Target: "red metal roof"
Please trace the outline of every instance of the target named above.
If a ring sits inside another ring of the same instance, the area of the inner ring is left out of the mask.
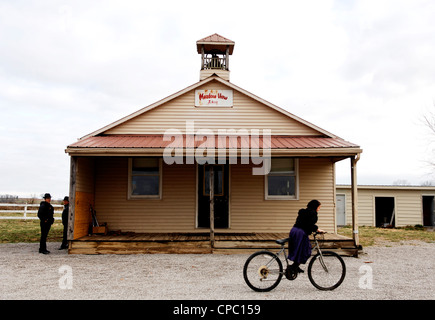
[[[235,42],[220,35],[216,33],[214,34],[199,40],[196,42],[197,46],[197,51],[200,55],[201,51],[201,47],[204,46],[205,51],[211,50],[213,49],[217,50],[222,49],[222,53],[225,53],[226,47],[227,45],[229,48],[229,54],[232,55],[234,48]],[[221,48],[224,47],[224,49]]]
[[[177,136],[177,138],[173,137],[168,141],[164,141],[164,135],[107,135],[105,136],[93,136],[78,141],[68,146],[68,148],[151,148],[162,149],[170,145],[174,148],[188,148],[201,146],[206,147],[205,143],[206,139],[196,141],[200,138],[190,135]],[[359,148],[359,146],[339,138],[311,136],[271,136],[271,149],[314,149],[337,148]],[[259,148],[268,147],[263,145],[263,138],[261,135],[258,140],[259,144],[257,146],[257,140],[252,138],[250,142],[249,136],[237,136],[237,146],[234,138],[220,137],[215,135],[215,144],[216,148],[237,149],[244,147]]]
[[[230,43],[234,44],[234,41],[228,39],[216,33],[214,34],[204,38],[197,41],[197,43],[211,42],[215,42]]]

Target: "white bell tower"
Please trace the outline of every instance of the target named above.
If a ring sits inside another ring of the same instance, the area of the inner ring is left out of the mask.
[[[197,50],[198,54],[201,54],[201,61],[200,80],[202,80],[214,74],[215,74],[224,79],[229,81],[229,76],[230,72],[229,67],[229,56],[233,53],[235,42],[228,39],[217,34],[212,35],[197,41]]]

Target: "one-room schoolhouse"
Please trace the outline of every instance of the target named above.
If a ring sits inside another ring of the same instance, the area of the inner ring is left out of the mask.
[[[286,237],[296,218],[299,209],[305,207],[310,200],[317,199],[322,203],[318,225],[337,241],[336,229],[335,162],[350,159],[349,169],[352,173],[352,185],[356,187],[356,165],[362,150],[358,145],[347,141],[243,89],[230,81],[229,61],[235,46],[234,42],[215,33],[195,43],[201,61],[200,78],[198,82],[81,138],[65,148],[71,160],[70,190],[69,253],[217,252],[234,249],[261,247],[266,242],[274,243],[276,237]],[[358,246],[357,227],[355,222],[354,238],[346,246]],[[352,201],[352,217],[357,220],[357,201]],[[356,188],[352,188],[353,199],[356,199]]]

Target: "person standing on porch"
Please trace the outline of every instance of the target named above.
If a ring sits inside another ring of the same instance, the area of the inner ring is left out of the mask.
[[[67,236],[68,226],[69,205],[69,197],[67,196],[65,196],[63,200],[64,206],[64,208],[62,214],[62,223],[64,228],[63,231],[63,238],[61,246],[60,246],[59,250],[66,249],[68,248]]]
[[[40,204],[38,211],[38,218],[40,219],[41,235],[40,242],[39,253],[47,254],[51,253],[47,249],[46,245],[46,241],[50,228],[54,221],[54,207],[50,204],[51,200],[51,195],[48,193],[46,193],[43,198],[44,200]]]
[[[305,264],[308,259],[311,255],[311,244],[308,237],[312,232],[324,233],[324,231],[318,228],[316,224],[318,219],[318,212],[322,204],[317,200],[311,200],[305,209],[300,209],[295,223],[290,232],[289,251],[289,259],[294,262],[290,267],[292,268],[294,272],[304,272],[299,268],[300,264]]]

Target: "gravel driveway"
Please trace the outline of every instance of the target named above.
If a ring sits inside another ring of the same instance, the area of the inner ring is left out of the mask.
[[[59,243],[48,243],[49,255],[38,254],[38,244],[0,244],[0,299],[44,299],[57,300],[82,299],[87,300],[110,299],[156,299],[171,300],[175,299],[190,300],[206,299],[215,300],[280,300],[313,299],[326,300],[355,299],[362,300],[435,299],[435,243],[408,242],[387,247],[367,247],[359,258],[346,257],[347,273],[345,281],[339,288],[331,292],[319,291],[311,285],[305,272],[293,281],[283,280],[277,288],[267,293],[257,293],[248,288],[243,279],[242,269],[248,254],[226,255],[163,254],[117,255],[68,255],[64,250],[58,251]]]

